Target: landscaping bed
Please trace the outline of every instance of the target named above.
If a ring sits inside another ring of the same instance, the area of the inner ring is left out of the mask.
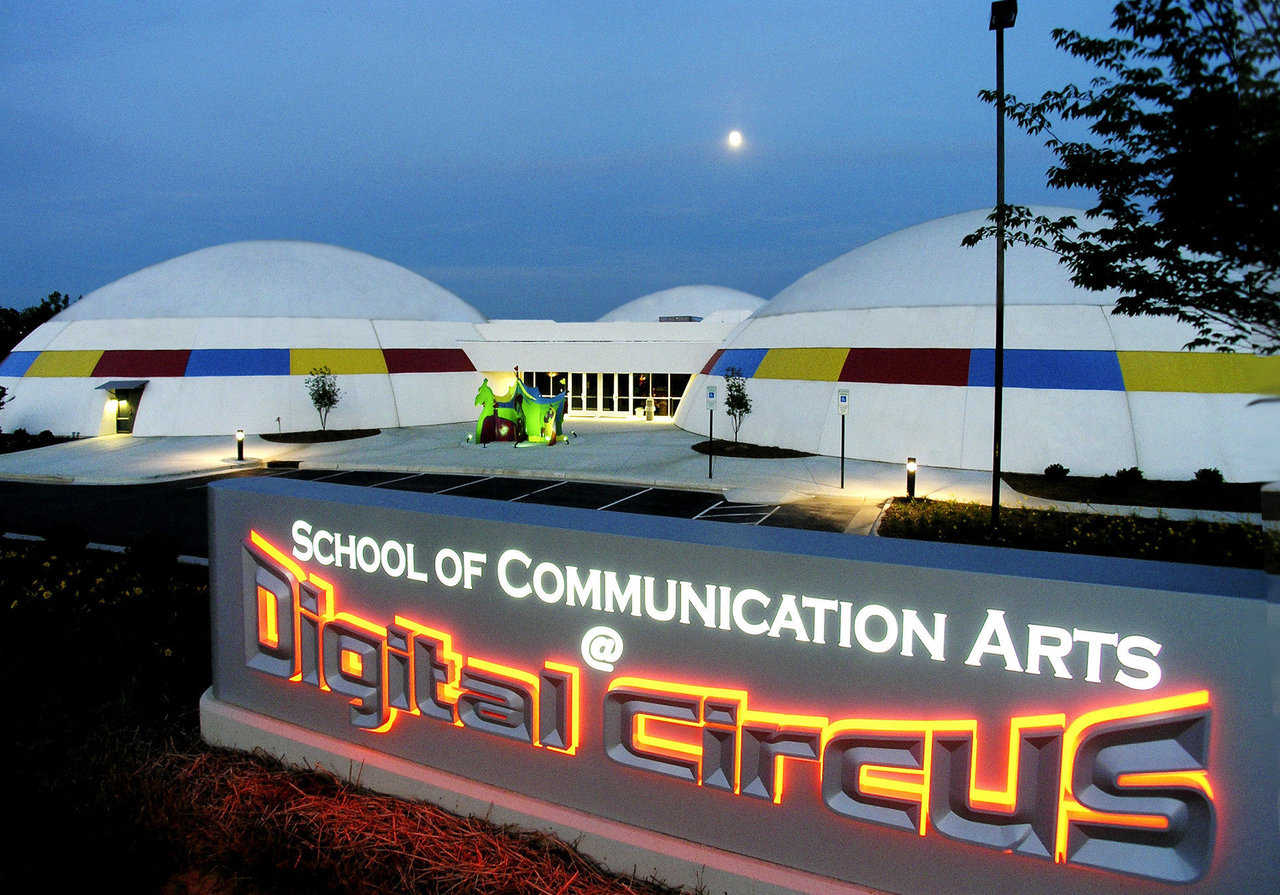
[[[74,436],[64,435],[55,435],[49,430],[44,430],[36,434],[32,434],[20,427],[12,432],[0,432],[0,453],[6,453],[27,450],[75,440]]]
[[[299,444],[326,443],[370,437],[379,434],[381,430],[377,428],[372,429],[318,430],[299,431],[287,433],[263,433],[258,436],[267,441],[280,443]]]
[[[1002,475],[1002,480],[1021,493],[1052,500],[1113,505],[1178,508],[1257,513],[1261,512],[1261,482],[1249,483],[1220,482],[1206,476],[1198,480],[1155,480],[1123,475],[1123,470],[1119,474],[1096,477],[1074,476],[1051,477],[1043,475],[1008,473]]]
[[[10,709],[13,731],[0,740],[0,780],[9,814],[20,819],[0,866],[0,891],[90,890],[117,884],[131,891],[257,893],[421,892],[560,893],[662,895],[672,889],[606,872],[559,840],[449,813],[434,806],[369,793],[325,774],[291,769],[268,757],[208,747],[198,738],[198,699],[211,680],[207,568],[177,564],[170,552],[105,553],[43,543],[0,540],[0,587],[6,648],[0,652],[0,681],[15,698]]]
[[[775,446],[759,445],[719,439],[695,443],[691,448],[699,453],[728,457],[756,459],[784,459],[810,457],[815,454]]]
[[[1101,555],[1250,568],[1274,567],[1280,544],[1280,536],[1251,524],[1176,520],[1125,515],[1073,513],[1002,506],[998,531],[990,527],[991,507],[979,504],[919,499],[895,498],[883,513],[877,532],[880,536]]]

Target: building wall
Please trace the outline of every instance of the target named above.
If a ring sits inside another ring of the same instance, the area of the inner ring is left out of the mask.
[[[1,418],[6,428],[94,434],[115,430],[103,413],[110,394],[96,387],[119,378],[147,380],[135,423],[136,436],[220,434],[242,427],[251,432],[309,429],[320,425],[303,383],[311,369],[326,366],[336,375],[344,395],[327,422],[334,428],[363,428],[442,423],[468,418],[481,377],[457,345],[460,337],[475,336],[471,323],[278,318],[169,318],[148,320],[50,321],[31,334],[0,365],[0,381],[14,397]]]
[[[1249,406],[1256,396],[1280,391],[1280,358],[1179,350],[1193,335],[1176,321],[1118,318],[1095,306],[1008,307],[1001,467],[1008,471],[1041,472],[1048,463],[1062,463],[1078,474],[1101,474],[1137,464],[1148,477],[1190,478],[1198,468],[1217,467],[1233,481],[1267,480],[1280,476],[1280,411],[1275,404]],[[846,457],[899,462],[912,455],[929,466],[991,468],[994,362],[991,309],[950,307],[819,312],[753,320],[703,368],[675,422],[699,435],[707,433],[705,389],[710,382],[719,384],[717,434],[732,431],[723,409],[723,380],[731,366],[746,375],[754,409],[742,425],[740,438],[833,456],[841,450],[837,391],[848,388],[852,405],[846,422]]]

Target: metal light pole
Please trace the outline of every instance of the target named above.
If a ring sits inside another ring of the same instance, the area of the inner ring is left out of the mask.
[[[708,445],[708,477],[710,480],[713,476],[713,469],[714,443],[713,433],[714,413],[716,398],[716,390],[714,386],[707,387],[707,406],[709,418]]]
[[[849,406],[849,398],[850,394],[848,389],[839,389],[838,394],[838,407],[841,423],[840,471],[840,489],[845,488],[845,469],[846,435],[845,424]]]
[[[996,31],[997,155],[996,265],[995,299],[996,307],[994,366],[994,426],[993,443],[991,524],[993,529],[999,525],[1003,384],[1004,350],[1004,266],[1005,244],[1005,173],[1004,129],[1005,107],[1003,30],[1013,27],[1017,14],[1017,0],[997,0],[991,4],[989,30]]]

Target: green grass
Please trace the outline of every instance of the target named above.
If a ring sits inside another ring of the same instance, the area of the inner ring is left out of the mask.
[[[1135,558],[1261,569],[1280,549],[1280,538],[1255,525],[1140,517],[1135,515],[1084,514],[1005,507],[1000,510],[1000,529],[993,534],[990,524],[990,507],[978,504],[942,501],[895,499],[882,516],[878,531],[881,536]]]

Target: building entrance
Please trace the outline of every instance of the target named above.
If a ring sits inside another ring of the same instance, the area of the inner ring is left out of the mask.
[[[113,391],[117,403],[116,414],[116,434],[132,434],[135,419],[143,388],[126,388]]]
[[[107,391],[108,398],[99,434],[106,434],[113,431],[118,434],[132,434],[142,393],[149,380],[112,380],[96,386],[97,390]]]
[[[544,396],[568,392],[567,411],[572,414],[598,416],[645,416],[648,403],[652,400],[654,417],[670,417],[675,415],[691,377],[689,373],[581,372],[550,372],[522,371],[522,377],[526,385],[537,388]]]

